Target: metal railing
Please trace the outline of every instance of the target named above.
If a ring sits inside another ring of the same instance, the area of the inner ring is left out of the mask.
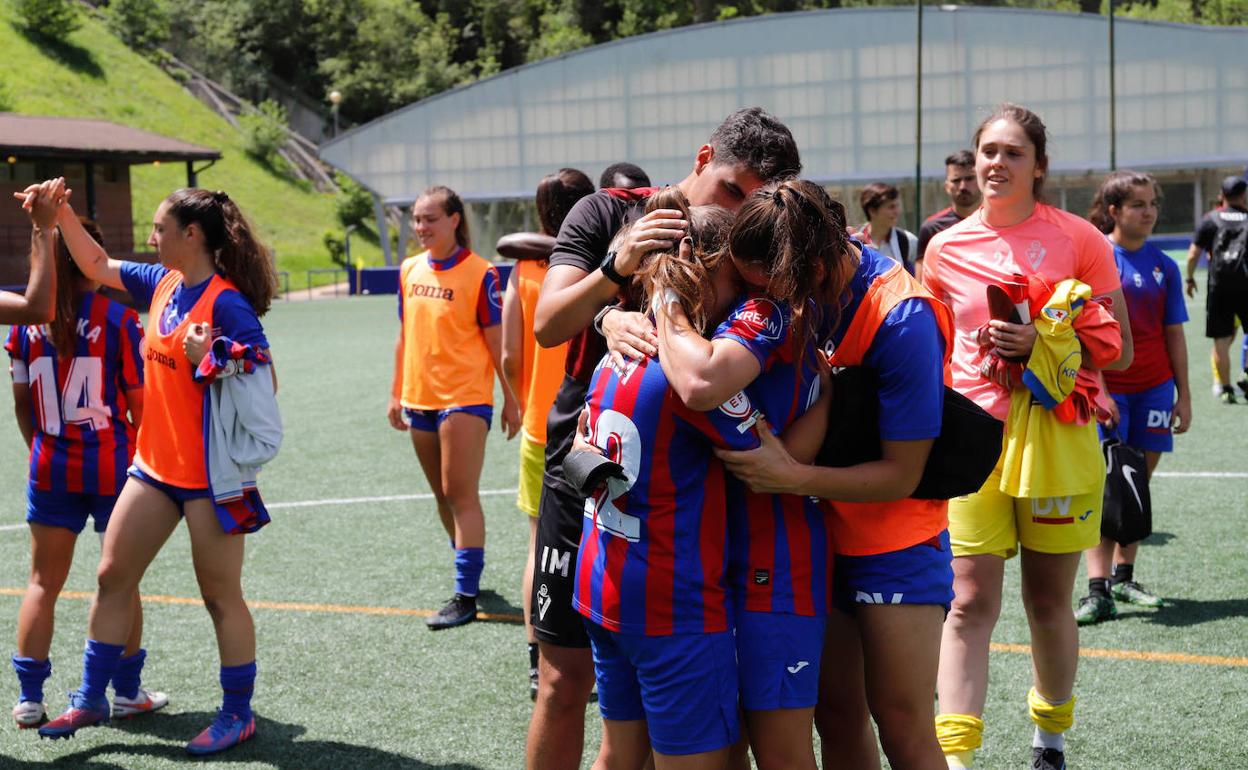
[[[314,288],[312,281],[314,274],[331,274],[335,276],[335,279],[332,283],[333,289],[333,296],[340,296],[341,284],[348,279],[348,273],[346,269],[341,267],[333,268],[311,268],[306,270],[307,290],[309,300],[313,297],[313,292]],[[343,277],[343,281],[335,280],[340,273]]]

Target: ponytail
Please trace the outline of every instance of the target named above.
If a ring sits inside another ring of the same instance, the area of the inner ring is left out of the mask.
[[[277,288],[277,277],[273,260],[267,249],[255,236],[252,228],[236,204],[225,192],[185,187],[172,193],[167,200],[169,213],[175,217],[183,229],[193,223],[198,225],[203,233],[206,247],[213,261],[216,271],[232,282],[252,306],[258,316],[263,316],[269,309]]]
[[[77,319],[80,301],[80,285],[84,275],[73,260],[63,238],[58,231],[55,268],[56,274],[55,316],[48,325],[49,336],[59,358],[74,357],[77,345]],[[86,232],[99,244],[104,245],[102,234],[95,222],[84,217],[78,218]]]
[[[471,249],[471,240],[468,220],[463,202],[456,192],[449,187],[438,185],[426,189],[419,197],[439,198],[444,213],[448,216],[455,214],[459,214],[459,222],[455,231],[456,244],[463,249]]]

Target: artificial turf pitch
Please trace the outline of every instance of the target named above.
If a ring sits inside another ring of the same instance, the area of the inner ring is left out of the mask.
[[[235,768],[520,768],[529,713],[527,654],[518,618],[527,524],[514,506],[517,448],[492,432],[481,485],[489,535],[481,607],[499,619],[436,633],[427,630],[422,618],[450,597],[452,556],[430,500],[402,498],[428,492],[407,437],[389,428],[384,414],[396,327],[392,297],[277,304],[265,321],[277,363],[286,435],[282,453],[261,476],[261,490],[272,507],[273,524],[249,539],[244,585],[257,624],[259,677],[254,701],[258,736],[226,754],[197,764]],[[1166,609],[1147,610],[1121,605],[1119,620],[1081,630],[1081,646],[1093,650],[1080,661],[1075,728],[1067,736],[1071,768],[1231,768],[1248,766],[1248,563],[1243,556],[1248,506],[1248,406],[1218,405],[1209,394],[1208,342],[1203,337],[1203,296],[1189,305],[1194,321],[1188,326],[1195,411],[1194,428],[1161,463],[1161,473],[1229,473],[1237,476],[1162,476],[1153,481],[1156,533],[1142,549],[1136,576],[1169,600]],[[6,721],[0,728],[0,768],[173,768],[188,761],[182,746],[210,721],[220,698],[212,625],[198,598],[185,530],[177,530],[144,579],[146,686],[168,692],[172,703],[163,713],[80,732],[72,741],[46,742]],[[1024,697],[1030,682],[1026,621],[1019,600],[1016,559],[1007,568],[1005,603],[994,641],[984,747],[976,758],[978,768],[1017,768],[1029,761],[1031,730]],[[24,517],[25,447],[11,422],[0,442],[0,636],[11,653],[17,609],[30,565]],[[58,608],[52,675],[45,690],[51,712],[59,713],[79,679],[87,609],[99,547],[96,537],[86,536]],[[586,716],[586,768],[598,744],[601,723],[592,704]],[[12,414],[10,390],[0,387],[0,416]],[[16,699],[16,677],[0,672],[10,703]]]

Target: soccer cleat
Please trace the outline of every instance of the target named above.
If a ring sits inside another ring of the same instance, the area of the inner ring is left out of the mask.
[[[198,756],[220,753],[249,739],[255,735],[255,720],[254,715],[244,719],[234,714],[222,712],[219,708],[216,717],[211,725],[206,728],[186,745],[187,753]]]
[[[1248,373],[1246,373],[1244,378],[1236,382],[1236,386],[1239,390],[1241,395],[1248,399]]]
[[[40,727],[48,722],[46,704],[33,701],[21,701],[12,709],[12,714],[19,729],[28,729]]]
[[[431,630],[439,630],[463,625],[475,621],[477,612],[475,596],[468,596],[456,593],[448,603],[435,615],[426,619],[426,623]]]
[[[97,703],[88,703],[77,691],[70,693],[70,706],[64,713],[39,728],[39,735],[45,738],[56,739],[72,737],[76,731],[83,728],[105,724],[110,720],[110,709],[107,699],[103,698]]]
[[[1224,404],[1232,405],[1238,403],[1233,388],[1230,386],[1224,386],[1219,396],[1220,401]]]
[[[168,697],[165,693],[149,691],[141,687],[135,699],[125,698],[119,695],[114,695],[111,716],[115,719],[125,719],[159,710],[168,704]]]
[[[1037,747],[1033,747],[1031,768],[1034,770],[1066,770],[1066,765],[1064,757],[1064,752],[1056,749],[1044,749]]]
[[[1147,590],[1137,582],[1132,580],[1112,584],[1110,588],[1112,594],[1115,599],[1140,606],[1151,607],[1164,607],[1164,600],[1160,597]]]
[[[1100,595],[1089,595],[1080,599],[1079,605],[1074,614],[1078,625],[1089,625],[1116,618],[1117,612],[1113,598]]]

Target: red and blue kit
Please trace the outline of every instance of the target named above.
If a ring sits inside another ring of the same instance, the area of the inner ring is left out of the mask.
[[[732,476],[729,480],[730,580],[734,592],[745,610],[814,616],[826,614],[830,605],[833,548],[831,531],[820,503],[808,497],[754,493]],[[713,339],[734,339],[758,359],[762,373],[745,391],[752,404],[764,414],[774,432],[782,432],[819,398],[814,333],[803,350],[797,346],[787,306],[760,294],[744,297],[715,331]]]
[[[581,614],[610,631],[638,635],[704,634],[726,631],[730,625],[725,574],[726,562],[725,472],[721,463],[712,453],[712,445],[734,449],[753,449],[759,444],[754,428],[758,412],[743,393],[711,412],[694,412],[683,405],[672,390],[657,358],[630,362],[627,368],[617,372],[605,357],[592,376],[588,398],[592,442],[623,467],[628,480],[610,482],[608,488],[586,501],[573,605]]]
[[[61,355],[54,348],[46,326],[14,326],[4,346],[11,358],[15,383],[29,382],[32,395],[33,421],[36,429],[30,455],[29,480],[34,490],[114,496],[121,491],[135,446],[135,430],[127,419],[126,391],[143,387],[142,332],[137,312],[92,291],[83,297],[76,320],[76,348]]]

